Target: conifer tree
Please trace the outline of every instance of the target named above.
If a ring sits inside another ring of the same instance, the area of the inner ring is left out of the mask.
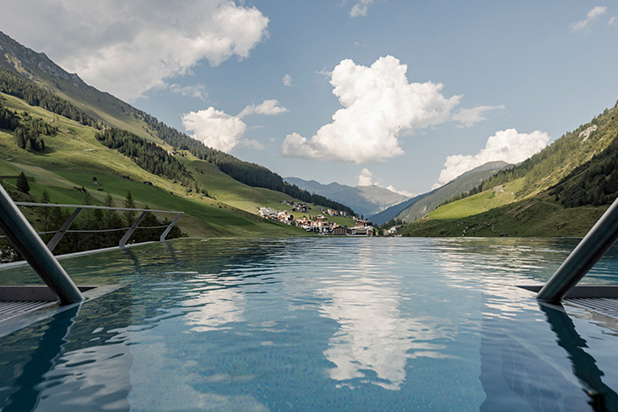
[[[30,189],[27,179],[27,178],[23,172],[22,171],[18,177],[16,185],[17,189],[25,193],[28,193]]]
[[[131,226],[134,222],[136,218],[136,212],[126,210],[128,211],[124,211],[123,215],[125,222],[127,226]],[[128,191],[124,203],[124,207],[127,208],[135,208],[135,203],[133,199],[130,191]]]

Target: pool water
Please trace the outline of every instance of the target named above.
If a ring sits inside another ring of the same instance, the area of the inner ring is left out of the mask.
[[[617,410],[618,369],[617,329],[612,320],[566,304],[565,311],[538,305],[532,293],[514,286],[544,283],[577,243],[571,239],[431,239],[313,238],[307,239],[182,239],[66,259],[60,261],[77,284],[121,284],[127,286],[0,338],[0,407],[2,411],[505,411],[583,411]],[[618,253],[614,248],[584,280],[588,283],[617,283]],[[27,267],[0,271],[0,284],[40,283]]]

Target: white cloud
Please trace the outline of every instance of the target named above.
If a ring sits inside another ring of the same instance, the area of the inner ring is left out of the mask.
[[[308,139],[295,132],[287,136],[281,148],[281,154],[289,156],[353,162],[357,164],[374,161],[381,161],[403,153],[398,140],[401,134],[439,124],[450,120],[452,110],[459,102],[461,96],[446,98],[441,94],[442,85],[430,82],[422,83],[409,83],[406,77],[407,66],[391,55],[379,59],[369,67],[358,65],[349,59],[341,61],[333,70],[330,82],[334,88],[333,92],[343,107],[332,116],[334,122],[322,126],[312,138]]]
[[[256,150],[263,150],[266,148],[263,144],[256,140],[241,140],[238,145],[240,147],[245,147],[250,148]]]
[[[367,10],[369,5],[373,3],[373,0],[361,0],[353,6],[350,12],[350,16],[353,17],[366,16]]]
[[[417,196],[418,194],[403,190],[399,190],[394,187],[395,186],[389,185],[385,188],[395,193],[411,198]]]
[[[279,102],[276,100],[266,100],[258,105],[249,105],[244,108],[238,115],[239,119],[240,118],[253,114],[271,115],[275,115],[283,113],[288,111],[288,109],[279,105]]]
[[[572,32],[578,32],[586,29],[595,21],[602,15],[607,11],[607,7],[603,6],[596,6],[587,13],[587,17],[585,19],[571,24],[570,28]]]
[[[168,2],[161,0],[104,1],[52,0],[37,3],[35,7],[21,0],[3,0],[0,27],[19,41],[37,50],[42,50],[68,71],[76,72],[88,83],[124,99],[132,100],[141,96],[150,89],[166,87],[167,79],[190,73],[190,69],[204,60],[215,66],[235,55],[240,59],[248,57],[249,51],[267,36],[268,19],[255,7],[238,6],[232,0],[188,0],[180,2]]]
[[[459,112],[453,115],[452,119],[461,123],[461,127],[469,127],[478,122],[487,119],[483,116],[484,112],[499,109],[504,109],[505,107],[506,106],[502,105],[497,106],[478,106],[473,108],[465,109],[460,109]]]
[[[241,120],[245,116],[253,114],[270,115],[274,115],[289,111],[288,109],[280,106],[277,100],[266,100],[258,105],[248,105],[236,116],[229,115],[222,111],[217,110],[213,107],[195,112],[192,112],[182,115],[181,120],[183,125],[187,132],[192,133],[192,137],[197,140],[202,141],[205,145],[228,153],[236,147],[245,147],[262,150],[266,147],[256,140],[247,140],[242,138],[247,129],[247,125]]]
[[[608,20],[607,24],[608,26],[612,26],[616,24],[616,18],[617,17],[613,16]]]
[[[359,176],[358,181],[358,186],[370,186],[374,183],[372,183],[372,178],[373,174],[366,168],[363,168]]]
[[[192,138],[201,141],[207,146],[226,152],[230,152],[234,147],[240,143],[242,137],[246,130],[246,124],[238,117],[229,115],[212,107],[207,108],[209,109],[192,112],[182,115],[182,121],[183,125],[188,132],[193,132]]]
[[[289,87],[293,86],[292,85],[292,77],[288,74],[286,74],[283,78],[283,82],[284,86]]]
[[[550,139],[549,134],[537,130],[531,133],[520,133],[515,129],[506,129],[508,130],[499,131],[494,135],[489,137],[484,148],[475,155],[456,155],[448,156],[444,164],[444,168],[441,172],[437,183],[434,188],[446,183],[459,176],[467,171],[491,161],[504,161],[508,163],[518,163],[526,159],[546,147]]]
[[[206,101],[208,95],[206,91],[206,87],[202,84],[198,84],[191,86],[182,86],[175,83],[170,85],[170,90],[172,93],[179,94],[186,97],[191,97],[199,99],[203,101]]]

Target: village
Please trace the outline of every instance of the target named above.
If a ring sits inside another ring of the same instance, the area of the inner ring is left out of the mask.
[[[355,223],[354,227],[348,227],[329,220],[325,215],[333,217],[338,216],[345,217],[349,217],[348,212],[329,209],[321,209],[322,214],[315,216],[308,217],[305,215],[296,219],[292,213],[307,213],[308,209],[307,205],[303,203],[295,203],[291,201],[283,201],[290,209],[287,211],[280,211],[267,207],[260,208],[259,213],[263,218],[302,228],[307,231],[316,233],[322,235],[349,236],[374,236],[376,232],[371,221],[352,216]]]

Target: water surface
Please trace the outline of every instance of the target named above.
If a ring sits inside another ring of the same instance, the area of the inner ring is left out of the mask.
[[[268,411],[287,410],[526,411],[599,410],[599,401],[611,409],[615,404],[618,375],[610,366],[616,364],[616,331],[603,319],[595,319],[585,310],[566,306],[569,317],[561,311],[539,307],[532,294],[514,285],[544,283],[577,243],[570,239],[433,239],[312,238],[279,240],[185,239],[61,260],[77,284],[123,284],[127,287],[0,338],[0,407],[4,411],[108,410],[133,411],[194,411],[209,410]],[[615,283],[618,255],[613,249],[586,279],[587,283]],[[26,267],[0,271],[0,284],[39,283]]]

